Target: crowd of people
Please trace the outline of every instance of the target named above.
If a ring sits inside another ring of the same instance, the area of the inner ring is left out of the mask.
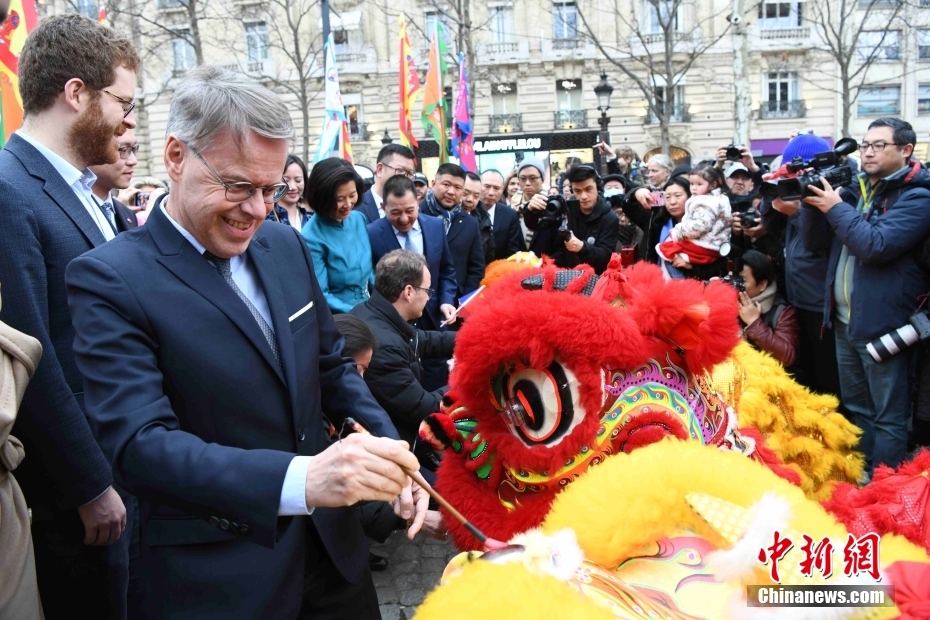
[[[417,469],[430,481],[439,456],[416,438],[421,420],[438,409],[446,391],[462,304],[479,287],[489,263],[527,250],[567,268],[587,265],[600,274],[618,253],[625,265],[644,260],[660,265],[666,278],[722,279],[737,288],[739,322],[747,343],[770,354],[811,390],[838,395],[844,411],[863,431],[861,446],[870,467],[901,464],[914,443],[930,444],[930,367],[921,348],[886,347],[880,362],[870,344],[908,324],[930,294],[930,172],[912,156],[917,137],[908,122],[893,117],[874,120],[859,147],[861,173],[846,187],[812,184],[802,200],[783,200],[761,190],[770,180],[747,147],[721,146],[713,161],[678,165],[665,153],[642,161],[631,149],[595,145],[609,172],[602,176],[594,164],[573,160],[547,189],[548,165],[536,157],[523,157],[514,169],[470,171],[446,162],[428,180],[410,149],[394,143],[382,147],[369,184],[343,159],[327,158],[310,167],[287,149],[294,132],[287,106],[276,95],[245,77],[217,67],[197,67],[182,80],[172,98],[163,159],[171,182],[133,177],[139,146],[135,138],[134,93],[140,60],[129,39],[87,18],[72,14],[45,19],[27,39],[18,63],[25,121],[0,154],[0,321],[26,335],[33,368],[14,426],[0,429],[23,463],[3,464],[20,486],[0,486],[0,496],[16,497],[21,532],[3,570],[18,586],[0,605],[11,605],[56,619],[80,609],[96,617],[257,617],[273,603],[276,617],[377,618],[379,611],[370,571],[385,568],[388,559],[369,554],[362,536],[380,540],[399,528],[445,538],[443,519],[408,474]],[[790,141],[780,159],[801,169],[831,145],[804,131]]]

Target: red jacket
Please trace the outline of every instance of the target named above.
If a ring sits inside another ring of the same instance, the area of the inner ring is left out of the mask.
[[[757,319],[745,328],[744,332],[748,341],[756,348],[770,354],[786,368],[792,365],[796,358],[799,341],[799,324],[794,306],[786,304],[782,308],[773,329],[766,324],[764,316]],[[775,312],[774,308],[769,312]]]

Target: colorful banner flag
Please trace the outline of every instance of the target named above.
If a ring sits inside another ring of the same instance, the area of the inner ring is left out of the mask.
[[[107,11],[105,7],[100,7],[98,14],[98,22],[102,24],[106,25],[108,17],[107,15]]]
[[[315,155],[314,162],[333,156],[342,158],[350,163],[354,163],[350,143],[347,119],[339,85],[339,78],[335,60],[333,36],[331,32],[324,47],[325,71],[325,93],[324,120],[320,138]]]
[[[23,115],[22,102],[19,91],[18,80],[18,57],[28,35],[38,24],[35,0],[12,0],[10,4],[9,15],[5,23],[0,29],[0,148],[4,145],[12,133],[22,125]]]
[[[460,52],[459,57],[460,74],[453,121],[452,142],[452,154],[458,159],[461,166],[466,170],[472,172],[477,172],[477,166],[474,148],[474,137],[469,110],[469,96],[467,70],[464,54]]]
[[[444,72],[445,66],[442,50],[445,46],[441,36],[442,30],[442,24],[437,20],[436,27],[430,47],[429,59],[429,68],[426,76],[421,119],[427,134],[432,134],[435,140],[439,143],[440,157],[440,163],[447,163],[449,159],[448,146],[448,141],[446,133],[447,104],[445,100],[442,76]]]
[[[415,64],[406,27],[404,16],[400,14],[399,18],[400,26],[400,55],[399,86],[400,102],[399,123],[400,143],[408,147],[415,147],[419,144],[413,134],[411,111],[417,95],[422,87]]]

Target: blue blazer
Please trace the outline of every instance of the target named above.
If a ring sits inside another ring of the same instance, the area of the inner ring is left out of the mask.
[[[363,196],[361,201],[355,205],[354,210],[361,212],[366,218],[368,223],[370,224],[381,219],[376,202],[371,190],[369,189]]]
[[[81,375],[75,363],[72,345],[75,335],[66,297],[65,268],[72,259],[106,242],[105,238],[83,204],[47,159],[27,142],[14,133],[0,155],[0,293],[2,297],[1,320],[14,328],[37,338],[42,345],[44,353],[34,376],[27,387],[12,433],[24,443],[27,457],[15,472],[36,520],[42,520],[50,512],[75,508],[95,499],[113,482],[109,464],[98,446],[84,413],[84,388]]]
[[[427,303],[421,321],[423,329],[438,329],[443,319],[440,310],[440,305],[445,304],[456,305],[457,284],[454,265],[441,219],[422,214],[417,218],[423,233],[424,245],[424,253],[431,276],[432,287],[436,292]],[[401,247],[397,239],[393,228],[386,218],[381,218],[368,225],[369,238],[372,250],[373,265],[386,254]]]
[[[480,229],[477,219],[461,209],[452,222],[446,237],[453,261],[457,280],[457,299],[479,288],[481,280],[484,276],[485,262]],[[420,202],[420,212],[436,217],[441,220],[441,214],[430,212],[426,199]]]
[[[262,225],[246,250],[266,295],[280,352],[280,367],[252,314],[216,270],[174,227],[158,207],[144,225],[73,261],[66,271],[69,300],[77,333],[73,346],[78,365],[85,378],[87,413],[120,484],[140,499],[141,573],[150,617],[253,618],[265,615],[273,604],[275,617],[297,618],[302,596],[306,549],[314,546],[311,522],[337,570],[351,583],[358,583],[367,570],[368,550],[354,508],[315,509],[311,517],[277,517],[284,475],[294,455],[315,455],[327,447],[322,410],[337,424],[349,414],[380,435],[398,437],[386,414],[375,401],[351,359],[342,357],[343,343],[314,274],[311,257],[300,235],[288,225]]]

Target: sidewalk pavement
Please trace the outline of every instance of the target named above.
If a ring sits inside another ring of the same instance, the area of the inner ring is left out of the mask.
[[[383,620],[412,620],[416,608],[430,591],[436,586],[447,563],[457,552],[449,541],[438,541],[424,534],[419,534],[414,541],[408,540],[404,531],[396,531],[385,543],[380,544],[369,541],[372,553],[388,557],[390,563],[385,571],[372,573],[377,592]]]

